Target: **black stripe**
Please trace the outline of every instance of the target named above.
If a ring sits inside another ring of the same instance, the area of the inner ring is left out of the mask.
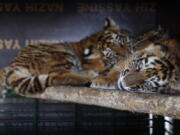
[[[45,85],[46,88],[49,87],[49,75],[46,80]]]
[[[53,49],[57,49],[56,46],[45,44],[41,43],[40,42],[38,46],[44,48],[45,49],[49,49],[49,48]],[[58,44],[60,45],[64,45],[64,43],[62,44]]]
[[[109,40],[114,39],[111,35],[107,35],[104,40]]]
[[[29,66],[24,64],[15,62],[14,66],[22,67],[26,68],[29,68]]]
[[[151,81],[154,81],[155,79],[156,78],[152,78]]]
[[[172,70],[174,69],[174,65],[169,61],[168,60],[164,60],[168,65],[169,70],[173,71]]]
[[[151,62],[152,65],[156,65],[156,63],[155,62]]]
[[[63,69],[64,67],[62,69],[58,68],[60,69],[54,69],[48,72],[49,74],[54,73],[63,73],[70,72],[66,69]]]
[[[42,92],[43,90],[43,89],[39,80],[38,76],[37,75],[34,79],[34,88],[36,92]]]
[[[159,87],[160,86],[159,83],[155,82],[153,83],[157,86],[155,87]]]
[[[167,77],[167,71],[164,71],[163,74],[162,80],[165,80]]]
[[[61,67],[66,65],[68,63],[63,63],[61,64],[56,64],[51,66],[51,68]]]
[[[146,56],[145,61],[145,65],[148,61],[148,58]]]
[[[101,37],[98,37],[97,41],[102,41],[103,36],[99,36]]]
[[[159,64],[164,65],[160,60],[155,59],[155,62]]]
[[[31,80],[31,78],[30,78],[25,81],[23,83],[20,87],[19,92],[25,94],[27,90],[28,85],[29,87],[29,83]]]
[[[160,81],[160,76],[158,74],[157,79],[157,81]]]
[[[21,78],[15,81],[11,82],[11,84],[9,84],[13,89],[19,85],[25,78],[26,80],[26,77],[22,77],[24,78]]]
[[[69,68],[73,66],[74,66],[74,64],[69,62],[65,62],[67,63],[55,64],[51,66],[52,69],[56,68],[60,68],[64,67]]]
[[[27,47],[35,49],[39,48],[39,47],[35,45],[29,44]]]
[[[9,71],[6,75],[6,78],[9,78],[14,72],[14,70]]]

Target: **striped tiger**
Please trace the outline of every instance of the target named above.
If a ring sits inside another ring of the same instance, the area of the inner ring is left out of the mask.
[[[152,42],[146,45],[146,47],[140,50],[139,50],[128,56],[125,60],[118,63],[110,70],[106,76],[99,76],[92,81],[91,87],[95,88],[114,89],[137,92],[152,93],[176,94],[180,92],[180,53],[179,55],[180,49],[180,42],[176,39],[162,39],[164,40],[160,40],[157,42]]]
[[[147,31],[137,36],[131,37],[128,43],[125,44],[126,48],[128,48],[128,52],[127,50],[124,50],[124,54],[122,57],[118,57],[121,59],[118,59],[111,69],[105,74],[97,76],[95,79],[93,79],[90,87],[95,88],[112,89],[117,89],[117,82],[119,75],[119,70],[116,69],[120,69],[117,67],[121,67],[123,64],[123,63],[127,61],[127,58],[135,53],[140,50],[142,50],[147,47],[150,43],[156,42],[160,40],[165,39],[166,35],[167,35],[165,30],[163,28],[159,27],[158,28],[154,28]],[[122,55],[122,52],[121,53]]]
[[[179,93],[180,91],[180,59],[179,54],[180,48],[179,44],[180,42],[174,39],[165,39],[167,40],[163,40],[160,42],[152,43],[142,50],[138,51],[127,59],[123,66],[121,64],[120,74],[119,76],[117,85],[119,89],[123,90],[139,92],[150,93],[164,93],[168,94]]]
[[[120,50],[125,49],[124,44],[129,41],[129,33],[127,30],[119,28],[116,24],[114,20],[107,18],[103,29],[91,35],[86,37],[78,42],[65,42],[54,44],[47,44],[29,45],[20,50],[13,60],[11,64],[4,69],[4,74],[3,80],[6,88],[12,89],[21,94],[34,94],[43,92],[47,87],[61,85],[84,86],[89,85],[92,79],[100,73],[103,73],[109,70],[115,62],[119,59],[119,56],[124,55],[124,51]],[[114,58],[114,62],[108,62]]]

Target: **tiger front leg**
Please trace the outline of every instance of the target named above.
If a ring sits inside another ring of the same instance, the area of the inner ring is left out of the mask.
[[[50,75],[51,77],[51,84],[52,86],[63,85],[78,86],[89,86],[90,84],[90,83],[95,76],[93,75],[95,74],[79,74],[71,72],[66,72],[68,73],[55,73]]]
[[[101,75],[96,78],[92,80],[92,82],[90,86],[91,88],[95,88],[110,89],[117,89],[117,82],[119,74],[119,72],[115,70],[110,71],[107,75]]]

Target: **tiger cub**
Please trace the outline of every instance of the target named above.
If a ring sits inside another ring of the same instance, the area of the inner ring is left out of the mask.
[[[180,42],[174,39],[167,39],[156,43],[152,43],[142,50],[138,51],[127,59],[124,63],[119,66],[122,68],[117,69],[120,71],[117,85],[119,89],[123,90],[150,93],[164,93],[168,94],[179,93],[180,91],[180,59],[179,54],[180,48],[179,44]]]
[[[95,88],[112,89],[117,89],[117,81],[119,76],[119,72],[118,67],[126,61],[128,57],[135,53],[136,51],[141,50],[146,47],[151,43],[157,41],[161,40],[159,39],[163,39],[167,36],[164,35],[167,35],[165,30],[160,27],[152,29],[151,29],[145,32],[144,32],[138,36],[134,37],[131,37],[130,42],[127,43],[123,46],[127,46],[125,47],[128,48],[128,52],[127,50],[124,50],[124,54],[121,58],[120,56],[121,59],[118,59],[111,69],[109,70],[110,71],[105,73],[107,74],[97,76],[95,79],[93,79],[91,84],[90,87]]]
[[[112,19],[108,18],[107,17],[105,27],[101,30],[85,38],[78,42],[64,42],[56,44],[47,44],[29,45],[20,50],[17,55],[12,62],[8,67],[4,69],[4,79],[5,87],[15,90],[18,94],[34,94],[43,92],[47,87],[59,85],[72,85],[74,86],[81,85],[79,86],[88,85],[93,78],[99,74],[97,73],[103,73],[110,69],[115,62],[119,59],[119,56],[124,55],[124,51],[120,50],[127,50],[123,45],[129,40],[128,36],[129,34],[127,30],[121,29],[116,24]],[[110,60],[114,59],[114,61]]]

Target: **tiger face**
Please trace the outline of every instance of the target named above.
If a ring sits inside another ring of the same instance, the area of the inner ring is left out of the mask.
[[[125,29],[120,28],[116,23],[115,21],[109,18],[106,18],[105,23],[104,29],[101,31],[100,32],[101,34],[99,35],[97,40],[101,42],[104,41],[108,43],[112,43],[117,45],[118,46],[124,46],[124,44],[130,41],[129,36],[129,31]]]
[[[144,50],[136,53],[137,54],[132,55],[128,60],[120,74],[118,81],[118,88],[123,90],[132,91],[145,92],[149,93],[156,92],[166,93],[170,93],[173,91],[170,91],[171,89],[180,90],[179,85],[178,87],[179,82],[179,78],[178,76],[180,68],[177,64],[178,60],[174,57],[173,56],[174,60],[170,59],[172,55],[168,52],[167,48],[164,48],[164,46],[152,44]],[[176,86],[174,85],[172,84],[176,84]]]
[[[87,44],[84,49],[83,52],[83,60],[82,69],[86,70],[89,69],[96,69],[96,71],[98,71],[102,72],[110,68],[119,61],[120,58],[121,60],[121,57],[125,57],[125,56],[128,52],[128,47],[127,43],[130,41],[129,37],[129,33],[127,30],[119,28],[119,27],[112,19],[108,18],[107,18],[105,22],[105,24],[104,28],[100,31],[88,37],[84,40],[81,42],[87,42],[84,44]],[[88,38],[88,42],[87,40]]]

